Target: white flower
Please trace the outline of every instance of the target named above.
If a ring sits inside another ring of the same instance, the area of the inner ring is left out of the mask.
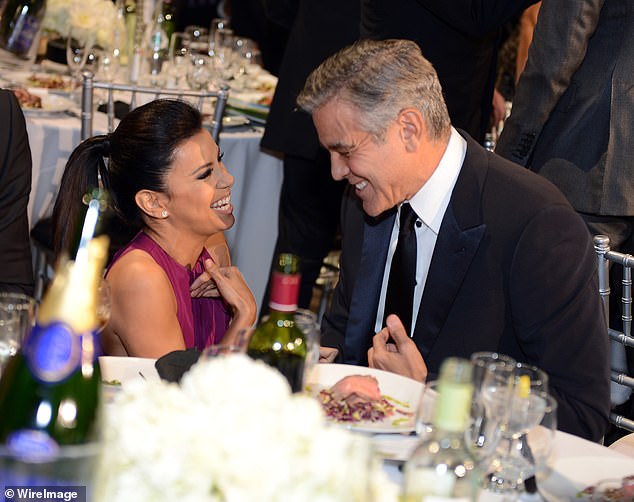
[[[44,29],[57,32],[64,37],[68,36],[71,26],[83,29],[92,34],[97,44],[104,47],[112,44],[114,31],[118,24],[116,8],[112,0],[48,0],[43,25]]]
[[[100,466],[97,492],[103,501],[112,500],[203,502],[207,501],[240,502],[262,501],[281,502],[313,501],[318,502],[366,502],[371,491],[375,501],[397,501],[398,490],[386,477],[373,455],[367,438],[327,424],[318,403],[311,397],[291,393],[286,380],[276,371],[262,363],[240,355],[233,356],[201,361],[184,376],[181,386],[160,382],[143,382],[124,388],[112,404],[107,406],[105,416],[105,446]]]

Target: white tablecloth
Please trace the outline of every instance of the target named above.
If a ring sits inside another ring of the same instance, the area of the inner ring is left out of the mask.
[[[539,494],[523,496],[521,500],[529,502],[544,500],[551,502],[565,502],[574,501],[578,492],[587,486],[596,484],[600,480],[612,478],[619,479],[627,475],[634,475],[634,458],[620,452],[560,431],[556,431],[549,461],[551,472],[545,475],[540,475],[537,481]],[[418,437],[382,434],[374,437],[375,448],[381,455],[390,458],[403,459],[408,457],[416,446]],[[392,481],[402,484],[402,474],[398,467],[400,462],[386,459],[384,469]],[[482,491],[479,502],[497,502],[505,500],[503,495]]]
[[[235,210],[236,224],[225,234],[231,251],[233,263],[238,266],[252,290],[259,305],[264,293],[277,233],[277,214],[282,175],[281,160],[259,150],[259,144],[262,130],[250,130],[243,132],[225,132],[221,134],[220,147],[225,152],[224,163],[235,178],[235,184],[231,194]],[[31,225],[50,212],[67,159],[80,140],[80,119],[65,115],[27,114],[27,127],[33,160],[33,176],[31,196],[28,209]],[[106,114],[96,113],[93,128],[96,134],[106,130]]]

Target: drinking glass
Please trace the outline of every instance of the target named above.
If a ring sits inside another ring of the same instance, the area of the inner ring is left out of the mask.
[[[213,73],[213,62],[211,57],[205,54],[192,54],[189,68],[186,76],[189,87],[194,90],[204,90],[209,88],[211,84]]]
[[[75,27],[70,27],[68,38],[67,37],[66,50],[67,63],[73,79],[73,94],[80,83],[81,73],[85,66],[90,52],[94,43],[94,34],[88,30]]]
[[[171,37],[169,51],[169,83],[171,87],[179,88],[181,85],[181,80],[182,76],[188,73],[191,62],[191,56],[190,51],[191,40],[190,35],[184,32],[174,32]]]
[[[416,433],[419,437],[423,438],[433,430],[433,422],[435,401],[438,394],[438,380],[426,381],[421,392],[418,408],[416,413],[415,428]]]
[[[7,293],[0,293],[0,377],[7,361],[17,353],[25,337],[30,330],[35,319],[35,300],[29,296],[23,294],[6,292]]]
[[[113,82],[117,76],[120,69],[121,62],[120,61],[120,53],[118,48],[108,47],[99,51],[99,75],[102,80],[109,82]]]
[[[185,28],[185,34],[190,38],[190,49],[193,54],[204,54],[209,55],[209,37],[207,28],[200,26],[191,25]]]
[[[473,421],[466,435],[466,443],[483,470],[488,472],[488,464],[495,452],[501,437],[502,426],[505,424],[510,401],[514,374],[516,370],[516,361],[511,357],[494,352],[475,352],[470,358],[473,365],[474,395],[472,401],[471,416]]]
[[[526,491],[525,480],[535,475],[537,466],[537,453],[533,448],[539,448],[540,463],[550,445],[556,425],[556,413],[557,403],[548,393],[548,376],[537,367],[524,363],[516,363],[513,377],[512,386],[505,423],[501,424],[502,438],[499,443],[495,458],[492,462],[487,489],[504,494],[513,499],[518,497]],[[541,425],[548,432],[540,435],[536,428]],[[531,440],[535,443],[532,447]]]
[[[304,369],[304,385],[312,380],[310,377],[314,368],[318,364],[319,358],[320,336],[320,329],[317,320],[317,314],[307,309],[297,309],[294,315],[295,322],[304,335],[306,340],[306,344],[307,352]]]
[[[232,29],[218,29],[215,35],[214,44],[214,57],[215,65],[219,73],[224,80],[228,80],[232,78],[233,52],[233,45],[234,37]]]

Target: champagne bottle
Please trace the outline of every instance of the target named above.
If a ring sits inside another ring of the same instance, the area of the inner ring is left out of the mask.
[[[299,293],[300,276],[298,272],[299,260],[295,255],[282,253],[278,258],[275,270],[272,275],[272,282],[269,301],[270,313],[267,319],[260,323],[254,331],[248,345],[247,354],[254,359],[260,359],[279,370],[287,379],[293,392],[298,392],[302,390],[304,369],[307,351],[305,336],[294,321],[294,314],[297,309],[297,301]]]
[[[96,356],[96,329],[99,323],[97,315],[98,290],[108,253],[108,236],[94,237],[101,215],[105,212],[103,194],[96,190],[89,199],[75,260],[61,257],[56,273],[39,309],[36,325],[26,339],[20,351],[10,361],[0,380],[0,444],[4,443],[15,454],[28,458],[47,458],[54,455],[60,445],[88,443],[98,438],[98,425],[100,390],[100,374]]]
[[[0,46],[5,49],[21,57],[28,57],[32,47],[35,49],[34,45],[39,38],[40,29],[45,12],[46,6],[45,0],[8,0],[5,5],[4,9],[0,15]]]
[[[431,431],[413,452],[404,469],[404,501],[409,502],[436,501],[477,501],[481,484],[480,472],[472,455],[466,446],[464,434],[469,422],[473,389],[471,364],[468,360],[457,358],[447,358],[441,367]]]

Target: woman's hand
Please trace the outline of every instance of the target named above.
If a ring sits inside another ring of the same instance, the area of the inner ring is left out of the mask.
[[[220,267],[213,263],[212,259],[207,259],[204,264],[205,266],[205,271],[192,285],[192,289],[197,281],[206,273],[209,278],[206,284],[201,285],[196,289],[203,292],[202,296],[221,296],[225,301],[233,309],[233,318],[232,325],[238,323],[243,327],[251,326],[255,322],[256,318],[257,307],[255,299],[238,268],[234,266],[224,267]],[[213,286],[209,285],[208,282],[213,282]],[[194,296],[193,289],[192,296]]]

